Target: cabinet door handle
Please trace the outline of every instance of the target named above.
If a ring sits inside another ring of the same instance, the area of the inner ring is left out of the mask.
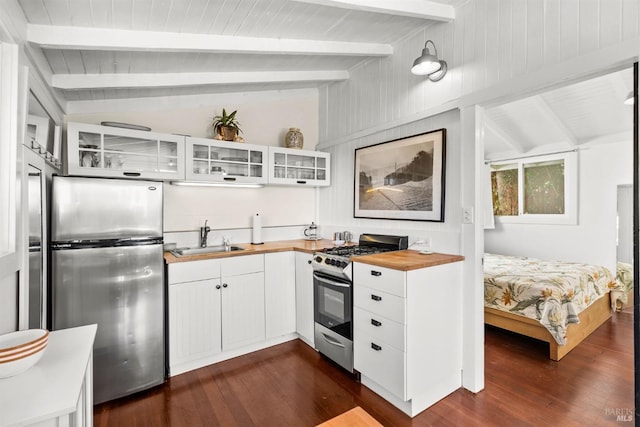
[[[228,286],[229,285],[225,283],[221,286],[223,286],[223,288],[227,288]]]
[[[371,270],[371,275],[374,276],[381,276],[382,273],[379,271]]]
[[[123,172],[124,177],[125,176],[138,177],[142,174],[138,172]]]
[[[371,348],[375,350],[376,351],[381,351],[382,349],[382,347],[374,343],[371,343]]]
[[[301,180],[296,181],[297,184],[305,184],[308,182]]]
[[[232,177],[224,177],[223,180],[226,181],[236,181],[236,178]]]
[[[308,262],[307,260],[308,264],[312,264],[312,260],[308,260]]]
[[[374,294],[371,294],[371,299],[375,301],[381,301],[382,299],[383,298],[379,296]]]
[[[375,319],[371,319],[371,324],[374,326],[378,327],[382,325],[383,324],[379,321]]]
[[[222,287],[220,285],[216,285],[215,287],[216,289],[220,289]]]

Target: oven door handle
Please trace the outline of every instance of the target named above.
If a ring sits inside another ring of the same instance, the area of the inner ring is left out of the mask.
[[[344,348],[345,346],[341,343],[338,341],[333,339],[325,334],[321,332],[321,335],[326,342],[330,344],[334,345],[338,347]]]
[[[320,282],[324,283],[328,285],[333,286],[345,288],[350,288],[351,286],[350,284],[346,284],[335,281],[332,281],[314,274],[313,277]]]

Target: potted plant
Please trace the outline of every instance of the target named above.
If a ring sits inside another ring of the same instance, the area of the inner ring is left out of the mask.
[[[242,139],[237,135],[242,131],[240,128],[240,124],[236,119],[237,109],[228,115],[224,107],[221,115],[214,116],[212,126],[216,134],[215,139],[230,141],[241,141]]]

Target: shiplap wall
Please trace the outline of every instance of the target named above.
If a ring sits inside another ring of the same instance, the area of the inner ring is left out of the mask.
[[[429,237],[432,241],[432,248],[441,252],[460,253],[459,239],[461,210],[461,176],[459,172],[461,167],[461,140],[458,110],[453,110],[439,115],[414,122],[342,144],[334,145],[325,149],[332,154],[332,187],[320,189],[319,201],[320,211],[320,225],[322,235],[328,237],[335,231],[351,231],[357,240],[359,233],[371,232],[390,234],[408,235],[410,242]],[[418,134],[446,127],[445,180],[446,185],[445,198],[445,223],[417,221],[393,221],[353,217],[354,183],[354,157],[356,148]]]
[[[420,117],[420,113],[458,98],[495,87],[512,79],[534,74],[547,66],[590,54],[626,41],[638,39],[639,8],[637,0],[472,0],[457,9],[455,22],[429,26],[394,45],[394,56],[371,60],[352,69],[350,80],[325,86],[321,94],[323,105],[321,109],[320,146],[327,146],[352,135],[360,135],[363,131],[396,125]],[[433,40],[438,50],[439,57],[448,61],[449,71],[442,81],[434,83],[409,72],[412,62],[420,53],[427,39]]]
[[[347,81],[325,85],[320,92],[319,148],[333,153],[333,187],[321,191],[320,222],[330,228],[334,223],[351,227],[406,228],[418,237],[452,231],[460,226],[460,201],[454,197],[460,194],[460,150],[447,152],[446,223],[402,223],[385,221],[369,222],[353,218],[353,152],[355,148],[444,127],[456,135],[458,123],[454,120],[443,126],[438,118],[428,118],[432,112],[460,106],[460,100],[477,97],[477,102],[490,102],[498,91],[503,98],[508,85],[509,96],[516,97],[532,87],[521,88],[514,83],[534,79],[539,87],[556,85],[558,76],[568,79],[583,71],[570,64],[563,68],[564,63],[613,47],[638,40],[639,7],[637,0],[526,0],[518,1],[496,0],[474,0],[466,3],[456,10],[456,21],[426,27],[394,45],[393,57],[373,59],[350,70],[351,78]],[[438,55],[449,63],[449,72],[441,82],[431,82],[422,77],[412,75],[409,70],[413,61],[420,53],[427,39],[433,40],[438,50]],[[434,246],[454,247],[460,239],[439,242],[435,239]],[[543,69],[553,65],[555,72],[547,77]],[[464,147],[474,141],[457,141]],[[603,69],[603,64],[594,64],[593,69]],[[450,136],[449,143],[456,141]]]

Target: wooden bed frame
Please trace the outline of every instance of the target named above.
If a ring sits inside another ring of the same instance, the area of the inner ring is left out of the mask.
[[[579,314],[580,323],[570,324],[567,329],[567,345],[559,345],[547,329],[536,320],[491,308],[485,306],[485,323],[500,328],[544,341],[549,343],[550,359],[558,361],[612,316],[610,293],[608,293],[597,300]]]

